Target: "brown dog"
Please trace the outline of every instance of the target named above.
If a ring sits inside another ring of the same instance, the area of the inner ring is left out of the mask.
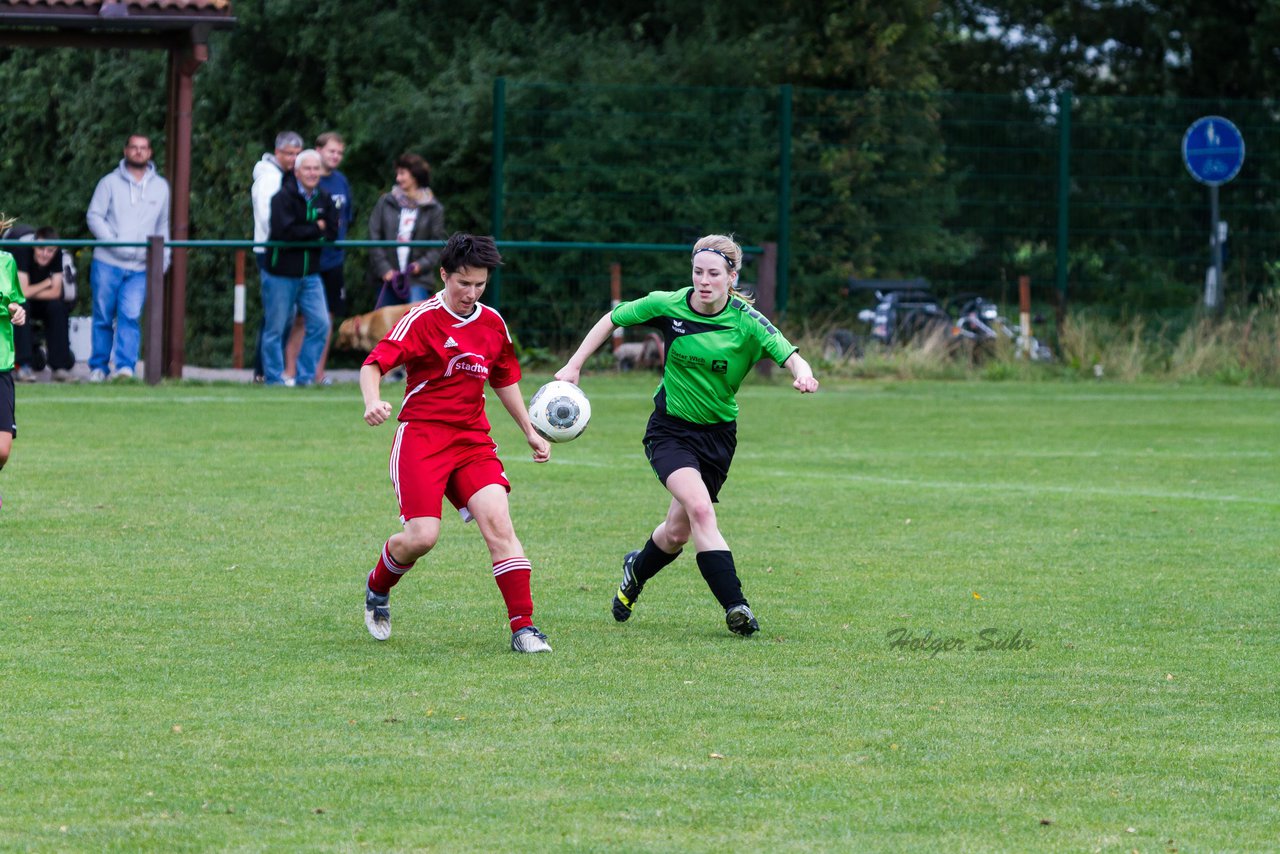
[[[637,368],[657,369],[662,367],[664,362],[664,343],[662,337],[657,333],[649,333],[643,341],[623,343],[615,348],[613,354],[619,370],[628,371]]]
[[[367,313],[346,318],[339,326],[333,345],[337,349],[369,352],[385,336],[406,313],[418,303],[387,306]]]

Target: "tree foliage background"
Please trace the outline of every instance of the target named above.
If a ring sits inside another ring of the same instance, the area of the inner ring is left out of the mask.
[[[776,239],[774,94],[782,83],[795,87],[793,236],[796,304],[814,312],[837,308],[836,284],[848,276],[894,276],[956,268],[990,251],[1006,256],[1037,251],[1024,245],[984,246],[979,215],[957,201],[966,169],[944,146],[947,92],[992,93],[1052,136],[1053,114],[1027,93],[1071,89],[1080,94],[1269,98],[1277,83],[1276,4],[1179,0],[1106,3],[960,0],[721,2],[459,2],[443,4],[373,0],[239,0],[236,29],[213,35],[209,62],[197,72],[191,237],[247,238],[251,233],[248,193],[252,168],[281,129],[296,129],[306,138],[336,128],[349,140],[345,171],[356,190],[357,238],[366,235],[364,216],[391,184],[393,158],[410,149],[430,159],[450,229],[490,230],[493,80],[593,87],[577,106],[592,118],[565,122],[554,144],[529,142],[525,159],[511,152],[512,223],[506,236],[532,240],[583,239],[581,222],[600,225],[596,239],[668,242],[713,230],[736,230],[747,243]],[[166,58],[159,53],[111,51],[0,49],[0,81],[8,143],[0,156],[1,208],[29,222],[54,224],[68,237],[88,236],[83,213],[96,181],[117,163],[127,133],[149,132],[163,169]],[[610,163],[609,150],[646,154],[645,109],[611,95],[637,85],[661,93],[665,119],[688,139],[708,167],[739,164],[738,173],[707,185],[664,170],[594,175],[599,193],[583,196],[578,176],[554,163]],[[231,255],[197,250],[190,258],[188,360],[212,365],[229,359]],[[548,306],[580,287],[573,274],[552,278],[556,261],[526,262],[525,278],[547,277],[536,301]],[[352,252],[347,271],[353,311],[372,306],[361,253]],[[747,140],[768,139],[768,147],[745,148]],[[730,114],[708,92],[733,102]],[[1102,288],[1091,299],[1119,298]]]

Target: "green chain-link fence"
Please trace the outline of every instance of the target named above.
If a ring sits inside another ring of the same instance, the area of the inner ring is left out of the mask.
[[[779,242],[779,307],[792,323],[840,315],[866,303],[846,290],[850,279],[925,277],[941,294],[974,291],[1009,300],[1018,275],[1029,274],[1040,300],[1068,296],[1073,304],[1100,304],[1122,311],[1190,310],[1199,302],[1209,261],[1208,192],[1181,165],[1180,139],[1191,122],[1204,115],[1225,115],[1241,129],[1249,150],[1242,171],[1222,189],[1222,217],[1228,224],[1225,291],[1227,301],[1242,300],[1272,284],[1280,217],[1273,191],[1280,113],[1260,102],[1073,97],[1068,93],[1021,93],[1009,96],[831,91],[799,88],[751,89],[598,86],[501,81],[495,86],[494,225],[502,239],[685,244],[710,231],[734,231],[744,243]],[[688,264],[682,255],[583,253],[513,255],[502,279],[503,309],[532,340],[560,347],[607,305],[608,262],[624,261],[624,297],[684,283]]]
[[[1043,305],[1065,294],[1073,305],[1105,306],[1117,312],[1191,311],[1199,304],[1210,257],[1207,189],[1190,178],[1181,162],[1180,141],[1190,123],[1203,115],[1223,115],[1241,128],[1248,150],[1240,175],[1221,189],[1222,216],[1230,231],[1225,247],[1225,300],[1238,303],[1277,283],[1280,209],[1273,189],[1279,172],[1280,113],[1269,103],[1125,98],[1077,98],[1058,92],[987,95],[831,91],[815,89],[607,86],[498,80],[494,86],[492,223],[449,221],[450,229],[492,230],[506,246],[507,261],[491,293],[526,347],[567,350],[609,305],[611,264],[621,263],[624,299],[688,282],[688,246],[704,232],[734,232],[745,246],[778,245],[777,316],[787,329],[847,323],[872,295],[849,288],[850,279],[926,279],[943,296],[975,291],[1009,305],[1018,275],[1031,275],[1035,298]],[[202,276],[216,269],[218,281],[188,287],[187,354],[194,364],[219,364],[230,359],[230,252],[199,248]],[[363,250],[351,249],[347,267],[352,312],[370,309],[376,289],[363,286],[367,265]],[[248,327],[257,328],[256,274],[250,272]],[[761,258],[753,252],[742,278],[755,282]],[[79,253],[83,279],[88,281],[88,250]]]

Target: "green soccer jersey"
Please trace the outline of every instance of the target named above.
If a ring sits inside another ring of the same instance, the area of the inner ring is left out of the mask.
[[[15,259],[8,252],[0,251],[0,371],[11,371],[14,367],[14,351],[13,326],[10,318],[9,307],[10,303],[26,303],[17,279]]]
[[[656,291],[636,300],[619,304],[611,313],[612,322],[619,326],[647,325],[659,329],[665,341],[666,353],[663,379],[654,397],[659,409],[687,421],[699,424],[718,424],[736,420],[739,409],[735,395],[750,368],[766,354],[781,365],[797,350],[768,319],[742,300],[731,296],[725,308],[717,314],[709,316],[696,311],[691,307],[692,286],[676,291]]]

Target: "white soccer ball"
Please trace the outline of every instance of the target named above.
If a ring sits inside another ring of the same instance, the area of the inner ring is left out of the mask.
[[[530,401],[529,414],[535,430],[550,442],[557,443],[569,442],[581,435],[587,426],[591,415],[590,401],[578,386],[564,381],[551,381],[537,390]]]

